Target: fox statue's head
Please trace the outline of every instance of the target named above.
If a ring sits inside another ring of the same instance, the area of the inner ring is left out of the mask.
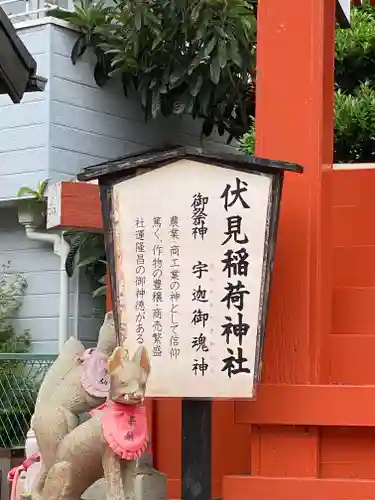
[[[124,344],[116,347],[108,361],[108,372],[110,376],[110,384],[109,399],[115,402],[123,404],[138,404],[142,403],[145,395],[146,385],[150,370],[150,363],[146,348],[142,346],[138,347],[132,359],[127,348]]]

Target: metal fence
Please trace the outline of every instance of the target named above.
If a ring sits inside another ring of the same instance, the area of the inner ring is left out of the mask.
[[[0,353],[0,448],[12,448],[24,445],[27,432],[29,428],[30,420],[32,416],[38,391],[45,374],[55,359],[56,355],[16,354]]]

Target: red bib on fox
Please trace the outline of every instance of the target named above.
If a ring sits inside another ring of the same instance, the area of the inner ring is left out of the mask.
[[[124,460],[137,460],[147,448],[148,444],[148,435],[146,411],[144,406],[129,405],[121,404],[108,400],[96,409],[101,411],[101,418],[103,434],[107,443],[114,453]]]

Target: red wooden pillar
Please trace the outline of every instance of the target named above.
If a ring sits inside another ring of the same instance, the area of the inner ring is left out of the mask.
[[[107,280],[106,299],[106,310],[107,312],[112,310],[112,298],[110,288],[110,282],[109,273],[107,273]]]
[[[258,21],[257,85],[256,110],[256,155],[298,162],[304,166],[304,175],[292,177],[287,172],[282,200],[281,215],[276,253],[275,271],[272,292],[266,360],[263,381],[275,383],[320,383],[322,375],[321,342],[323,334],[329,331],[331,282],[325,268],[330,241],[329,231],[325,234],[327,211],[324,207],[322,173],[333,166],[333,129],[335,0],[305,0],[296,4],[294,0],[259,0]]]
[[[317,384],[325,382],[327,375],[324,342],[330,328],[331,285],[329,267],[329,227],[323,220],[330,210],[325,210],[326,197],[323,197],[322,172],[332,167],[335,0],[259,0],[258,9],[257,87],[256,108],[256,156],[296,162],[304,166],[304,174],[300,176],[286,176],[281,208],[281,215],[276,253],[262,383],[273,384],[267,391],[260,390],[258,402],[246,404],[253,409],[270,418],[273,391],[282,385]],[[266,425],[261,421],[251,428],[251,478],[226,478],[224,482],[224,499],[291,500],[302,498],[298,480],[288,482],[287,490],[280,489],[280,481],[274,478],[317,478],[319,474],[319,429],[305,425]],[[298,407],[298,399],[282,404]]]

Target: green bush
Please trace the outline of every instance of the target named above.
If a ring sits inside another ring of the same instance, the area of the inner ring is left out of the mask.
[[[104,2],[92,0],[80,0],[75,3],[75,12],[52,11],[52,15],[70,22],[82,31],[72,49],[71,59],[74,64],[88,47],[93,47],[97,61],[93,74],[98,85],[103,86],[113,74],[117,73],[121,78],[125,96],[132,89],[138,95],[146,121],[161,115],[166,116],[187,114],[203,120],[202,133],[208,137],[216,127],[220,136],[227,132],[230,137],[241,137],[248,129],[251,117],[254,112],[254,91],[256,27],[256,0],[181,0],[177,2],[168,0],[119,0],[108,6]]]
[[[240,150],[246,154],[250,155],[254,155],[255,145],[255,127],[253,124],[250,130],[250,131],[243,136],[240,141]]]
[[[29,331],[25,331],[17,335],[14,327],[14,321],[21,306],[27,286],[27,282],[23,275],[19,273],[12,273],[10,267],[10,261],[0,267],[0,352],[27,352],[30,345]]]
[[[340,89],[335,92],[335,119],[334,142],[334,150],[335,162],[347,163],[356,162],[375,162],[375,92],[372,86],[372,82],[365,82],[352,91],[353,93],[345,92]]]
[[[24,363],[13,360],[1,360],[0,366],[0,447],[10,447],[23,444],[24,437],[32,414],[33,402],[32,388],[26,380]],[[0,353],[22,353],[28,351],[30,344],[29,332],[25,331],[17,334],[14,327],[14,321],[21,306],[27,286],[26,280],[22,274],[11,272],[10,261],[0,267]]]
[[[334,163],[369,162],[375,162],[375,16],[375,7],[367,0],[363,5],[353,8],[351,19],[351,29],[336,29],[335,54],[335,82]],[[245,154],[254,155],[255,135],[254,125],[243,137],[240,142],[240,148]]]
[[[371,5],[369,0],[366,0],[363,5],[354,8],[351,17],[351,29],[336,29],[335,69],[335,118],[334,141],[334,162],[339,163],[362,162],[373,162],[375,158],[375,54],[374,50],[375,44],[375,7]]]

